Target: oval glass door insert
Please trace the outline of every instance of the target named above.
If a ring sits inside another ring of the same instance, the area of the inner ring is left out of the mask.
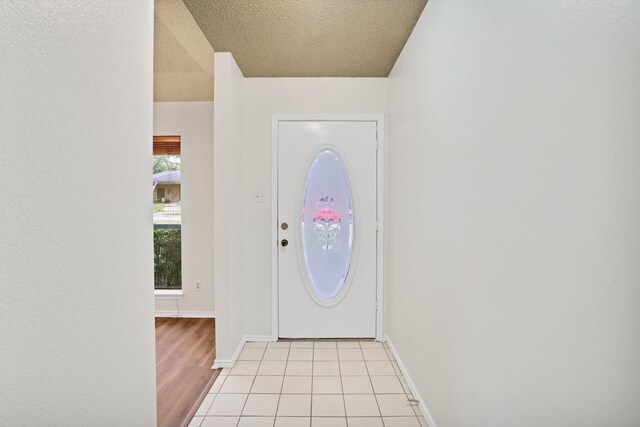
[[[313,292],[320,301],[329,302],[339,295],[345,284],[351,263],[354,230],[352,204],[352,194],[346,169],[339,155],[331,149],[324,149],[315,156],[307,174],[302,207],[302,246],[306,270]]]

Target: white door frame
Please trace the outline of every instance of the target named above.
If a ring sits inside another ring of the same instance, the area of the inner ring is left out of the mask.
[[[272,169],[271,180],[272,184],[271,195],[271,238],[272,282],[272,339],[277,340],[279,336],[279,306],[278,272],[279,268],[278,257],[278,159],[278,125],[280,121],[365,121],[376,122],[377,126],[377,224],[376,265],[376,339],[382,342],[384,335],[383,327],[384,321],[384,275],[383,271],[384,251],[383,207],[384,207],[383,193],[384,174],[384,114],[367,114],[363,115],[345,114],[334,115],[330,114],[274,114],[272,118]]]

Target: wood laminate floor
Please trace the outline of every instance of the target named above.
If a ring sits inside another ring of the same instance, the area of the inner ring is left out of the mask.
[[[197,319],[177,318],[156,318],[157,414],[159,427],[175,427],[186,426],[203,400],[220,371],[211,369],[215,358],[215,319],[201,318]]]

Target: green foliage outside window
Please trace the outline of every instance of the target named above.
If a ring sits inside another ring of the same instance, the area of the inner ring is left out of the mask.
[[[180,156],[174,155],[155,155],[154,158],[153,173],[155,174],[160,172],[169,171],[173,171],[180,170]]]
[[[181,289],[181,229],[179,228],[168,229],[154,229],[154,251],[155,289]]]

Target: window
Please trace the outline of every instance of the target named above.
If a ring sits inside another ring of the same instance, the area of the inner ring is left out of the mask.
[[[153,200],[154,254],[154,282],[156,290],[182,290],[181,239],[181,177],[180,136],[161,136],[153,139]]]

